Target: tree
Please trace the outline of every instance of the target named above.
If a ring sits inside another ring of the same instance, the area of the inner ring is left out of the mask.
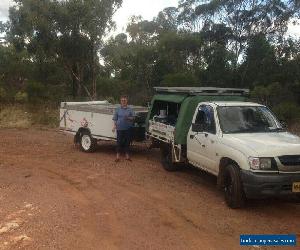
[[[0,46],[0,82],[6,83],[10,81],[11,85],[5,84],[6,89],[13,88],[22,88],[24,85],[26,77],[30,76],[32,72],[32,64],[29,59],[26,51],[24,50],[18,54],[13,46]]]
[[[158,15],[155,19],[154,17],[154,21],[157,25],[158,30],[156,31],[160,34],[162,34],[164,32],[173,32],[177,31],[178,25],[178,16],[179,12],[177,8],[173,7],[168,7],[158,13]]]
[[[141,44],[149,45],[153,45],[157,40],[157,33],[158,27],[156,22],[154,21],[150,21],[144,20],[139,16],[132,16],[131,19],[130,23],[127,25],[127,29],[126,30],[131,38],[133,42]]]
[[[274,0],[231,0],[225,1],[213,0],[209,1],[205,0],[181,0],[179,5],[181,11],[180,20],[184,27],[191,29],[191,27],[197,27],[195,31],[200,31],[207,23],[222,24],[231,29],[232,37],[227,47],[235,53],[235,66],[237,67],[241,55],[243,54],[248,42],[250,38],[258,34],[263,34],[269,38],[276,39],[282,37],[285,32],[286,32],[288,23],[299,11],[299,6],[296,1]]]
[[[279,66],[275,54],[274,47],[270,45],[266,38],[262,33],[251,38],[250,42],[245,55],[245,61],[241,67],[243,70],[242,81],[242,85],[246,84],[248,86],[253,86],[257,84],[264,84],[264,85],[276,82]]]
[[[93,95],[95,98],[96,90],[96,71],[99,67],[99,63],[98,52],[102,43],[102,39],[107,30],[113,28],[112,16],[118,7],[120,7],[122,0],[87,0],[83,1],[77,0],[61,1],[45,0],[41,1],[29,0],[15,0],[16,6],[9,9],[9,23],[10,28],[8,34],[9,41],[13,43],[17,50],[25,49],[33,55],[33,59],[37,61],[54,61],[59,63],[65,68],[73,82],[73,96],[80,95],[82,85],[85,89],[87,94],[91,97],[86,85],[83,84],[84,71],[89,70],[91,76],[90,79],[93,84]]]

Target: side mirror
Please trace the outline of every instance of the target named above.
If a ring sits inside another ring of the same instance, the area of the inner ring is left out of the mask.
[[[204,132],[204,125],[202,124],[197,124],[193,123],[192,126],[192,131],[195,132]]]

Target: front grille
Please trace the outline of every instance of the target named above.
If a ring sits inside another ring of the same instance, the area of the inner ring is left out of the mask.
[[[278,157],[282,165],[283,164],[285,166],[300,166],[300,155],[285,155],[287,156],[282,156]]]

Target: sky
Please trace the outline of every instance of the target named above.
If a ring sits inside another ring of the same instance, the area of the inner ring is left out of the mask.
[[[178,0],[123,0],[122,6],[115,14],[113,18],[116,23],[117,27],[115,34],[122,32],[124,32],[126,28],[126,24],[128,23],[129,19],[132,15],[140,15],[146,20],[150,20],[158,14],[158,12],[162,10],[167,7],[177,7],[178,3]],[[13,0],[0,0],[0,21],[6,21],[8,17],[8,8],[13,5]],[[296,26],[292,25],[289,25],[289,35],[300,36],[300,25]]]
[[[162,10],[167,7],[177,7],[178,3],[178,0],[123,0],[122,6],[118,9],[113,18],[117,25],[117,33],[124,31],[129,19],[132,15],[140,15],[146,20],[150,20],[158,14],[158,12]],[[13,5],[13,0],[0,0],[0,21],[4,21],[7,20],[8,14],[8,8]]]
[[[160,11],[167,7],[177,7],[178,3],[178,0],[123,0],[123,3],[121,8],[115,13],[114,18],[115,23],[116,21],[117,27],[117,33],[124,31],[125,31],[129,18],[133,15],[140,15],[146,20],[152,20],[159,12]]]

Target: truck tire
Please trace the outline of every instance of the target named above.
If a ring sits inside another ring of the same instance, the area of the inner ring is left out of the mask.
[[[245,197],[239,171],[239,167],[234,164],[230,164],[225,167],[224,172],[224,192],[226,204],[231,208],[240,208],[244,206],[245,204]]]
[[[96,148],[97,144],[97,140],[93,138],[89,132],[87,131],[83,131],[80,136],[80,149],[84,152],[91,153],[89,152],[94,152]]]
[[[179,163],[174,163],[172,160],[172,152],[171,147],[161,147],[161,162],[164,169],[171,172],[173,171],[177,171],[181,168],[181,164]]]

